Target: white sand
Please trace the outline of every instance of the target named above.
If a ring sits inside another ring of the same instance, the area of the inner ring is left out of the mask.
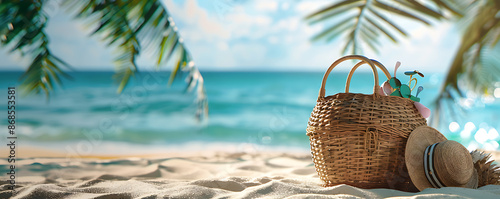
[[[79,159],[65,158],[56,154],[49,154],[50,158],[27,158],[16,162],[17,168],[16,181],[18,186],[13,198],[385,198],[389,197],[406,198],[500,198],[500,185],[489,185],[476,190],[460,188],[427,189],[418,193],[411,193],[387,189],[362,189],[345,185],[323,188],[311,162],[310,154],[302,154],[262,153],[258,154],[236,154],[204,152],[200,153],[163,155],[163,157],[148,157],[136,158],[116,157],[109,159],[90,157]],[[6,190],[7,183],[2,179],[0,198],[9,198],[13,192]],[[8,165],[6,159],[0,159],[0,165]]]

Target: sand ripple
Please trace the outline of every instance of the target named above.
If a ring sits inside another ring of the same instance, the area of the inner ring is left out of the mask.
[[[94,159],[36,158],[27,158],[18,164],[18,186],[14,195],[7,188],[7,184],[1,182],[0,198],[140,198],[144,199],[155,198],[288,198],[292,199],[305,198],[382,198],[391,197],[414,198],[500,198],[500,186],[486,186],[476,190],[457,188],[427,189],[418,193],[410,193],[387,189],[362,189],[346,185],[341,185],[326,188],[322,187],[310,158],[307,154],[233,154],[217,153],[210,156],[204,156],[148,158],[126,158],[110,160]]]

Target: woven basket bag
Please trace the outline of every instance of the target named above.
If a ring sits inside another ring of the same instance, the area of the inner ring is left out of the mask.
[[[346,184],[362,188],[389,188],[407,191],[415,191],[408,174],[404,160],[404,151],[407,138],[412,131],[419,126],[426,125],[426,120],[420,114],[410,99],[394,96],[383,96],[379,94],[380,87],[377,67],[383,71],[387,78],[390,78],[390,74],[382,64],[378,62],[359,55],[349,55],[336,60],[328,69],[324,75],[316,105],[313,110],[308,122],[307,133],[310,139],[311,151],[314,164],[321,180],[325,182],[325,186],[332,186],[340,184]],[[349,73],[345,87],[345,92],[325,97],[325,83],[331,71],[341,62],[352,59],[361,61],[354,66]],[[368,64],[372,69],[375,83],[373,94],[349,93],[349,87],[352,76],[356,69],[363,64]]]

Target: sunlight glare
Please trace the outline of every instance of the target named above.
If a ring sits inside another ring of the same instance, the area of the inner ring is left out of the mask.
[[[497,141],[491,141],[492,146],[493,144],[494,150],[498,149],[500,145],[499,144]]]
[[[458,103],[461,104],[459,105],[463,107],[467,109],[473,108],[472,107],[474,103],[474,100],[470,98],[463,98],[461,99],[460,99]]]
[[[482,102],[486,104],[490,104],[495,102],[495,97],[494,97],[490,95],[487,95],[482,98],[481,99]]]
[[[464,127],[464,130],[469,131],[471,131],[475,129],[475,127],[474,123],[470,122],[467,122]]]
[[[451,122],[449,125],[449,130],[452,132],[456,132],[460,129],[460,125],[456,122]]]
[[[465,130],[464,130],[460,132],[460,137],[464,139],[466,139],[470,138],[471,134],[471,131]]]
[[[492,140],[496,140],[499,136],[499,134],[495,128],[491,128],[488,132],[488,139]]]
[[[472,142],[467,146],[467,150],[472,151],[477,149],[478,147],[476,143],[474,142]]]
[[[483,144],[488,140],[488,134],[486,130],[482,128],[480,128],[476,133],[474,136],[475,139],[478,143]]]
[[[493,151],[497,149],[498,149],[499,145],[498,142],[494,141],[490,141],[490,142],[485,143],[482,148],[483,149],[489,151]]]
[[[495,98],[500,98],[500,88],[495,88],[494,93]]]

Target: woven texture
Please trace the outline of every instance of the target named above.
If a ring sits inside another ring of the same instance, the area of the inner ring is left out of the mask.
[[[326,186],[331,186],[339,184],[347,184],[363,188],[391,188],[403,190],[410,190],[412,186],[404,162],[404,150],[408,136],[418,126],[427,125],[425,120],[414,106],[414,102],[408,99],[394,96],[382,96],[378,94],[378,76],[374,63],[387,74],[385,67],[379,63],[360,56],[346,56],[334,62],[325,75],[318,99],[315,107],[308,122],[307,133],[310,139],[313,161],[320,178],[324,181]],[[364,63],[368,63],[374,71],[375,77],[375,83],[374,94],[340,93],[330,96],[324,97],[324,85],[330,71],[339,63],[350,59],[358,59],[363,60],[355,68]]]

